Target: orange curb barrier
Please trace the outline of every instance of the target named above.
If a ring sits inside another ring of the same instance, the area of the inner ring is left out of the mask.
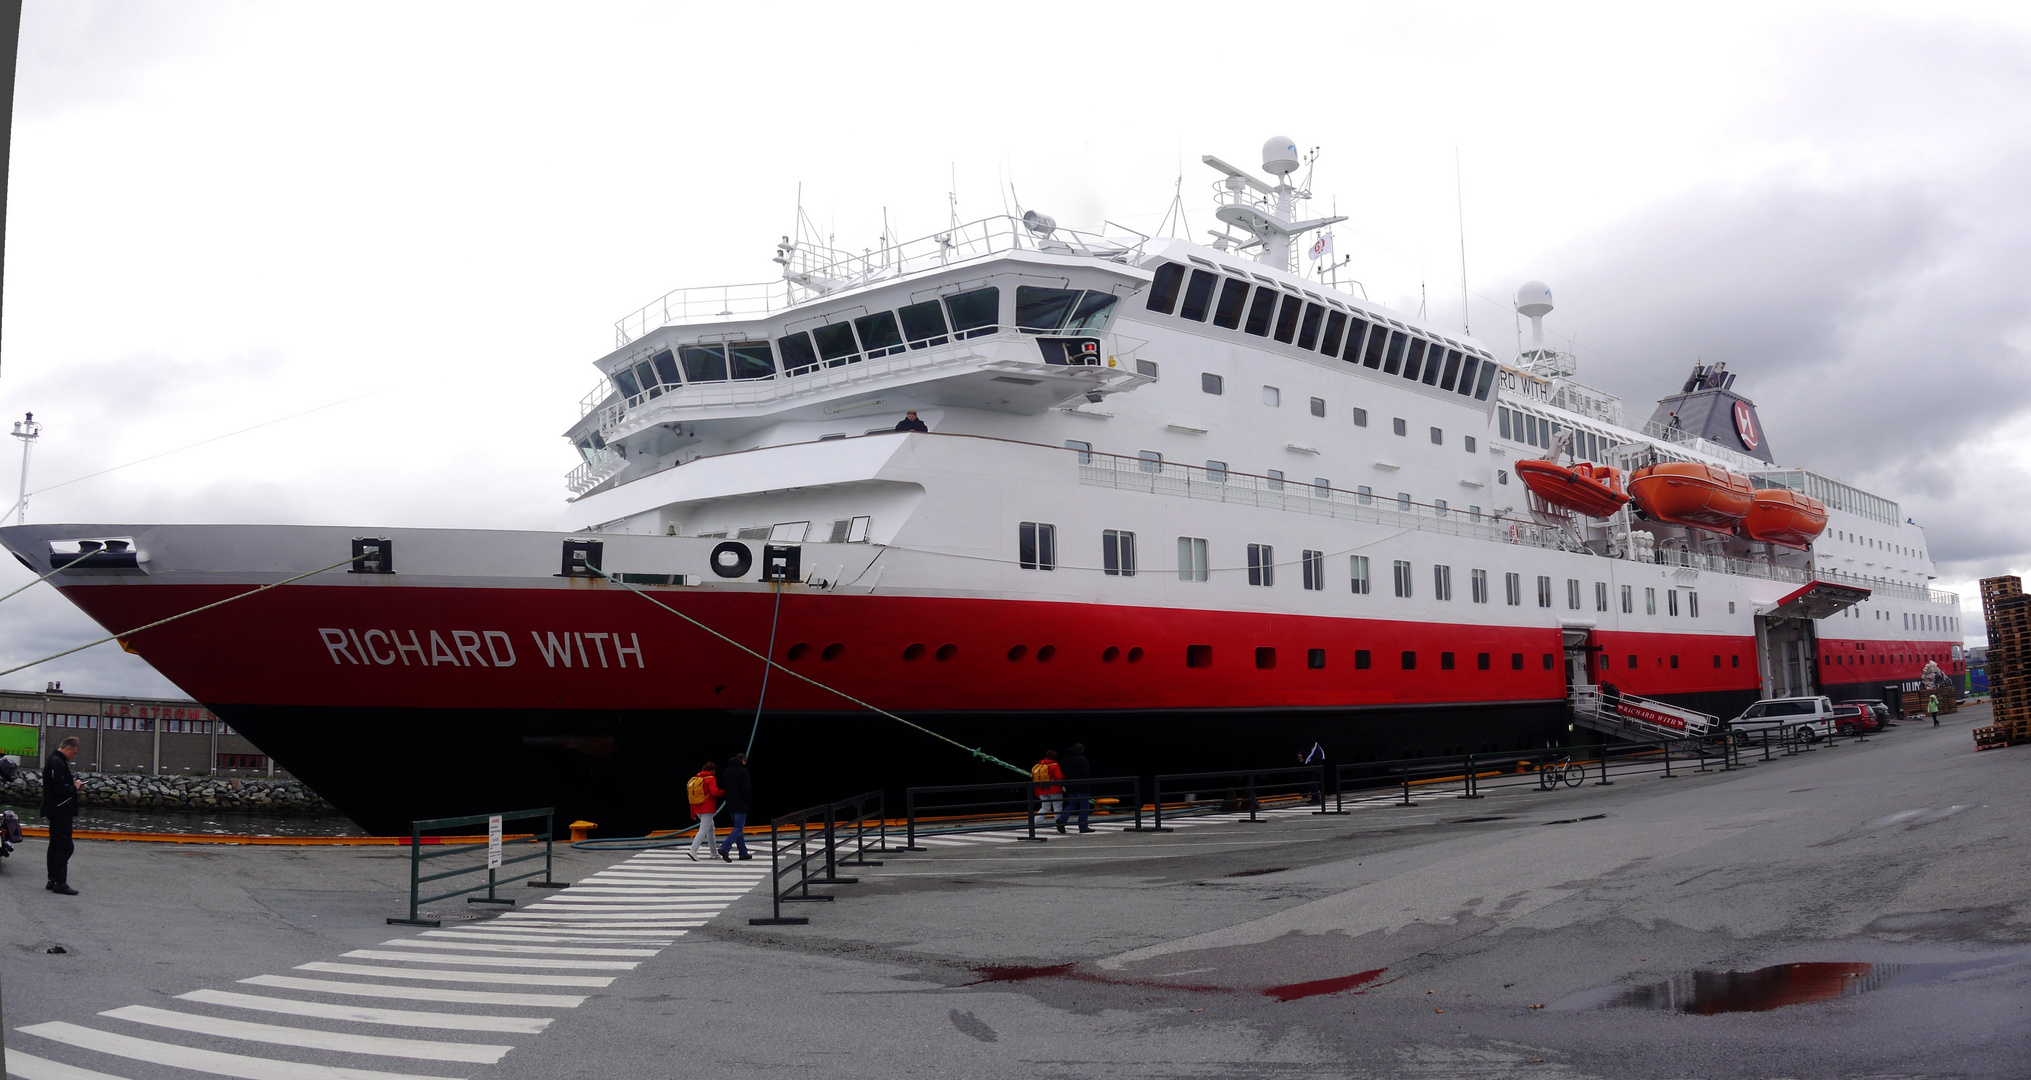
[[[75,830],[72,838],[79,840],[127,841],[186,844],[211,844],[257,846],[410,846],[411,838],[406,836],[370,836],[298,837],[233,834],[147,833],[100,830]],[[482,844],[488,841],[486,834],[473,836],[421,837],[421,845]],[[45,826],[23,826],[23,836],[47,838],[48,832]],[[504,843],[530,839],[534,834],[511,834],[503,837]]]

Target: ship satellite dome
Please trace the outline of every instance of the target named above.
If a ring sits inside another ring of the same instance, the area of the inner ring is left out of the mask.
[[[1532,280],[1526,282],[1518,288],[1515,299],[1515,311],[1528,318],[1540,318],[1553,310],[1553,298],[1549,286],[1540,281]]]
[[[1041,237],[1049,237],[1055,230],[1057,224],[1054,218],[1033,210],[1024,212],[1021,220],[1025,227],[1034,234]]]
[[[1300,164],[1298,152],[1294,142],[1286,136],[1276,136],[1266,141],[1263,147],[1263,168],[1266,173],[1281,177],[1296,171]]]

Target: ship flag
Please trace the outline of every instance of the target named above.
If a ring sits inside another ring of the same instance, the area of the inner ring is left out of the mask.
[[[1323,231],[1318,237],[1310,248],[1310,257],[1315,261],[1329,258],[1333,252],[1333,234],[1329,231]]]

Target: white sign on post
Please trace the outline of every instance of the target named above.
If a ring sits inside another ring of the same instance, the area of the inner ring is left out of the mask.
[[[498,869],[502,864],[502,816],[493,814],[488,820],[488,845],[487,866],[489,870]]]

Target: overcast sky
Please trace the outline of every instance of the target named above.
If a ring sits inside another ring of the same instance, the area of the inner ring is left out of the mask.
[[[1546,279],[1559,300],[1547,328],[1574,337],[1584,380],[1624,396],[1637,420],[1700,359],[1727,361],[1760,409],[1775,454],[1895,499],[1921,524],[1978,637],[1974,577],[2031,570],[2031,316],[2031,16],[1970,5],[1613,6],[1336,4],[1275,9],[1278,40],[1246,41],[1220,5],[811,5],[85,2],[29,0],[22,30],[12,147],[0,370],[0,419],[32,410],[47,427],[31,473],[30,520],[331,523],[367,526],[550,527],[575,458],[561,438],[621,315],[677,286],[765,280],[798,201],[847,248],[873,245],[886,215],[904,238],[942,227],[954,174],[962,219],[1003,212],[1010,194],[1068,225],[1158,227],[1180,174],[1192,229],[1211,226],[1209,152],[1248,166],[1275,133],[1319,149],[1314,210],[1347,214],[1336,243],[1370,296],[1457,326],[1462,318],[1457,150],[1474,333],[1505,356],[1517,342],[1506,300],[1524,278]],[[138,660],[105,647],[0,679],[0,687],[174,694]],[[100,634],[44,586],[0,612],[0,668]],[[337,401],[323,410],[74,484],[68,479]],[[9,504],[18,460],[11,439],[0,459]],[[8,561],[0,592],[29,579]]]

